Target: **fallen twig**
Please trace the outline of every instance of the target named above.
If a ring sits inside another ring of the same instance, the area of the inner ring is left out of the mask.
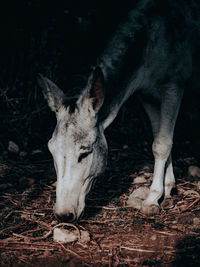
[[[68,252],[74,256],[81,260],[84,260],[84,258],[80,256],[75,252],[65,247],[62,243],[58,242],[58,245],[59,243],[61,247],[67,252]]]
[[[22,222],[18,223],[20,224],[10,226],[6,228],[1,230],[0,232],[0,236],[1,235],[6,232],[12,231],[17,228],[21,226]]]
[[[16,210],[12,212],[18,213],[22,213],[28,215],[32,215],[45,216],[45,213],[38,213],[31,210],[32,211],[24,211],[20,210]]]
[[[0,246],[2,245],[6,246],[5,245],[9,246],[10,245],[12,247],[11,245],[15,244],[26,245],[42,246],[49,247],[58,247],[58,245],[57,244],[53,244],[48,242],[44,242],[36,243],[25,241],[20,241],[12,239],[12,241],[9,237],[9,239],[6,239],[0,240]]]
[[[156,233],[166,235],[173,236],[177,235],[177,233],[173,233],[161,231],[155,231]]]
[[[186,212],[187,211],[197,203],[200,201],[200,197],[199,197],[193,201],[189,206],[181,211],[181,213]]]
[[[22,248],[22,246],[4,246],[0,244],[0,249],[4,249],[9,250],[7,249],[18,250],[39,250],[48,251],[52,251],[55,249],[53,248],[43,248],[36,246],[37,247],[31,246],[29,245],[28,247],[24,247],[24,243]]]
[[[37,223],[48,228],[53,229],[53,227],[46,223],[42,221],[33,219],[29,216],[26,214],[27,215],[23,215],[25,214],[21,215],[21,219],[22,218],[32,222]]]
[[[48,231],[45,235],[38,237],[34,237],[26,236],[21,234],[17,234],[13,233],[14,236],[29,240],[33,240],[36,241],[45,239],[51,235],[53,230],[52,229]]]
[[[158,251],[150,250],[135,248],[133,248],[124,246],[120,246],[121,249],[126,249],[132,251],[142,252],[151,253],[155,253]]]

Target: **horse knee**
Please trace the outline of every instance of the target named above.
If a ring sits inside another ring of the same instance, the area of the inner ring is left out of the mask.
[[[172,139],[168,137],[164,136],[163,137],[159,137],[155,138],[155,139],[152,146],[152,150],[155,158],[165,160],[167,160],[170,154],[172,146]]]

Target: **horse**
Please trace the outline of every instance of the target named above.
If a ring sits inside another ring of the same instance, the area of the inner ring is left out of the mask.
[[[150,120],[154,138],[152,146],[152,150],[154,157],[154,168],[153,179],[148,196],[142,203],[140,209],[143,214],[151,215],[160,213],[159,200],[163,197],[163,206],[167,207],[174,204],[170,193],[175,184],[171,153],[174,129],[184,91],[193,88],[199,88],[199,71],[200,41],[200,5],[199,1],[147,0],[142,0],[129,12],[125,21],[119,24],[117,29],[108,42],[103,51],[96,60],[96,64],[89,75],[85,86],[77,99],[68,100],[64,92],[53,82],[40,74],[38,80],[49,106],[56,116],[57,124],[48,145],[49,150],[52,154],[57,175],[56,202],[54,208],[55,214],[68,220],[77,220],[84,210],[86,197],[94,180],[102,174],[105,169],[108,151],[107,141],[104,134],[105,130],[113,121],[126,100],[136,92]]]

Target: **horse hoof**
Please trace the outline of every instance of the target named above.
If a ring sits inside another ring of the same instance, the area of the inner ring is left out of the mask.
[[[164,199],[161,204],[161,208],[165,210],[170,209],[172,209],[174,206],[174,200],[170,197],[168,197]]]
[[[160,209],[159,205],[154,204],[150,205],[143,204],[141,210],[142,213],[148,216],[155,215],[160,213]]]

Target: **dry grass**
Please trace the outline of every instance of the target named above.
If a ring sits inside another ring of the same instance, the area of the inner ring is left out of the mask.
[[[118,160],[110,161],[109,166],[102,180],[98,182],[88,198],[85,214],[74,227],[80,231],[83,228],[89,232],[91,239],[89,243],[74,242],[66,245],[54,242],[52,235],[54,228],[60,226],[60,222],[54,216],[52,210],[55,199],[55,175],[48,171],[50,162],[29,165],[19,164],[14,166],[5,164],[0,166],[1,183],[10,184],[1,194],[0,248],[1,254],[1,266],[34,266],[49,266],[53,264],[57,266],[97,266],[120,266],[124,265],[141,266],[169,266],[179,264],[181,260],[188,261],[190,265],[199,263],[199,257],[197,252],[200,246],[200,209],[198,204],[200,200],[198,182],[194,180],[189,183],[187,177],[178,179],[177,192],[174,196],[175,207],[167,211],[162,210],[160,215],[152,217],[144,217],[139,211],[126,207],[126,201],[131,191],[139,186],[133,183],[133,177],[139,175],[147,178],[147,184],[150,184],[151,177],[150,169],[147,175],[147,167],[141,167],[136,172],[131,172],[130,164],[121,161],[121,157],[125,157],[123,150],[111,152],[111,159],[115,158],[118,153]],[[20,177],[24,177],[22,183],[20,183]],[[114,168],[119,165],[119,169]],[[127,150],[127,156],[130,156]]]

